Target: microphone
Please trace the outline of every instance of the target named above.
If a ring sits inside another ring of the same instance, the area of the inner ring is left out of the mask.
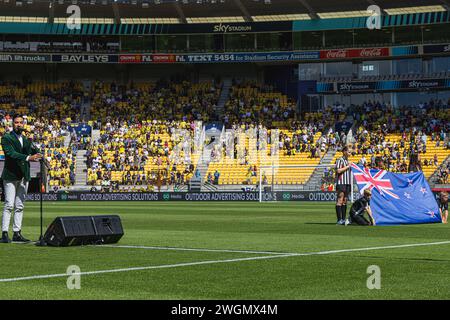
[[[42,153],[42,149],[35,144],[35,142],[30,139],[31,145],[34,149],[39,150],[40,153]]]
[[[22,127],[18,127],[16,130],[20,133],[18,134],[25,133],[29,133],[29,132],[26,128]],[[11,131],[15,131],[14,129]]]
[[[42,158],[42,160],[44,156],[44,152],[41,144],[41,147],[39,147],[35,144],[35,142],[32,138],[28,138],[30,142],[32,148],[39,151],[37,152],[39,153],[43,156]],[[20,128],[22,133],[30,133],[30,131],[24,128]]]

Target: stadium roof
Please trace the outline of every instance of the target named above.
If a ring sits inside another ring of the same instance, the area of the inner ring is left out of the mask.
[[[67,8],[73,4],[78,5],[81,10],[81,16],[86,22],[93,23],[200,23],[235,22],[271,21],[318,19],[344,17],[367,16],[367,8],[371,5],[378,5],[384,14],[391,15],[409,13],[443,11],[450,10],[450,0],[306,0],[0,0],[0,21],[27,22],[59,22],[68,17]]]

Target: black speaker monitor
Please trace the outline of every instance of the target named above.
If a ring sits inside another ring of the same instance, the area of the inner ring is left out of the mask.
[[[124,234],[121,222],[120,217],[116,215],[106,215],[102,216],[93,216],[94,227],[95,227],[98,236],[102,239],[102,243],[117,243]]]
[[[120,217],[116,215],[103,215],[99,216],[84,216],[62,217],[57,217],[49,226],[44,236],[44,239],[47,244],[51,246],[71,246],[93,244],[117,243],[124,234],[121,222]]]

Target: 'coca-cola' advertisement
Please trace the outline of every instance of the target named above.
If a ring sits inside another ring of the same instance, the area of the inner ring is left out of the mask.
[[[358,58],[366,58],[389,57],[389,48],[365,48],[363,49],[348,49],[326,50],[322,50],[320,53],[320,59],[335,59]]]

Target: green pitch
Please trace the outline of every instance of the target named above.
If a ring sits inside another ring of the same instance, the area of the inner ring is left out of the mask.
[[[450,299],[450,226],[441,224],[367,228],[352,226],[336,226],[333,203],[222,203],[80,202],[45,203],[45,227],[57,216],[107,214],[120,214],[126,234],[117,245],[141,246],[141,248],[92,246],[60,248],[36,247],[31,244],[0,244],[0,299],[251,299],[410,299]],[[26,237],[37,239],[39,234],[39,203],[27,202],[23,232]],[[69,265],[77,265],[82,273],[80,283],[80,289],[68,290],[66,271]],[[368,290],[367,285],[368,275],[367,268],[372,265],[379,266],[381,273],[381,289]],[[435,245],[406,246],[426,243]]]

